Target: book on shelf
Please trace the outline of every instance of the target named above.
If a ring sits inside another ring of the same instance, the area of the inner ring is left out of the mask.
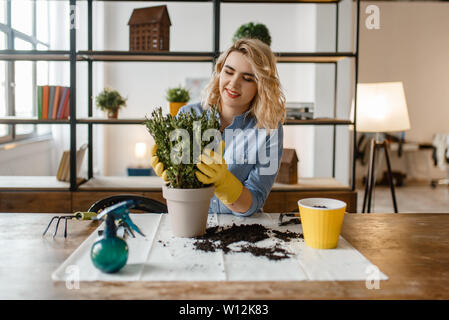
[[[64,181],[66,173],[68,160],[70,157],[70,151],[64,151],[61,158],[57,173],[56,178],[60,181]]]
[[[59,165],[56,177],[58,181],[62,181],[69,182],[70,180],[70,150],[65,150],[62,155]],[[76,152],[76,176],[78,177],[79,172],[87,149],[88,144],[83,144]]]
[[[61,98],[58,107],[58,111],[56,117],[58,119],[62,119],[64,103],[66,98],[67,93],[69,89],[70,88],[64,87],[62,89]]]
[[[42,104],[42,119],[48,119],[48,107],[49,91],[49,87],[48,85],[44,85],[43,87]]]
[[[38,111],[38,119],[42,119],[42,100],[43,88],[42,86],[38,86],[37,89],[37,93]]]
[[[70,88],[67,88],[67,92],[65,98],[63,106],[62,117],[61,119],[68,119],[70,114]]]
[[[55,86],[50,86],[49,93],[49,100],[48,111],[48,115],[47,117],[48,119],[52,119],[52,115],[54,99],[55,90]]]
[[[70,88],[62,86],[56,86],[44,85],[42,86],[37,86],[37,95],[38,115],[38,119],[52,119],[50,120],[68,119],[70,112],[69,98]]]
[[[52,119],[57,119],[57,113],[59,104],[60,96],[60,91],[62,87],[60,86],[56,86],[55,88],[54,101],[52,111]]]

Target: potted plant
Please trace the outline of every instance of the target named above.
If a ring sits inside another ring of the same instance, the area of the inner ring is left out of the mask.
[[[194,111],[180,113],[176,117],[170,114],[162,115],[162,107],[152,111],[151,117],[144,122],[149,132],[153,137],[157,147],[156,155],[166,170],[167,184],[163,186],[163,197],[167,200],[168,214],[173,234],[179,237],[195,237],[205,234],[210,200],[214,193],[214,186],[206,185],[199,181],[195,174],[197,170],[196,165],[199,161],[198,157],[209,143],[217,142],[219,135],[219,115],[216,108],[212,108],[210,113],[205,111],[198,115]],[[206,133],[213,133],[214,135],[207,138]]]
[[[119,92],[110,88],[105,88],[102,92],[97,95],[96,99],[96,103],[97,107],[103,111],[107,112],[108,119],[117,119],[118,115],[118,111],[123,107],[126,107],[126,100],[128,99],[122,97]]]
[[[235,33],[233,37],[233,42],[237,41],[238,39],[245,38],[253,38],[258,39],[265,43],[269,46],[271,45],[271,37],[268,28],[263,24],[259,24],[261,23],[256,24],[252,22],[247,23],[249,24],[244,24],[239,27]]]
[[[169,103],[169,110],[171,115],[174,116],[176,115],[181,107],[187,104],[187,103],[190,99],[190,95],[189,90],[181,86],[179,86],[175,88],[168,88],[166,92],[166,98]]]

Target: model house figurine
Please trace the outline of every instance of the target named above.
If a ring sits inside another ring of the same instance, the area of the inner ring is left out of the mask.
[[[128,24],[130,28],[130,35],[129,39],[130,43],[130,51],[169,51],[169,31],[171,24],[167,8],[164,4],[161,6],[155,6],[151,7],[134,9]]]
[[[297,170],[298,158],[295,149],[284,148],[281,160],[280,168],[277,176],[275,182],[279,183],[290,184],[298,184],[298,179]]]

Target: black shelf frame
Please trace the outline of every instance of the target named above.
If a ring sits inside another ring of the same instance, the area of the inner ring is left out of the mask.
[[[44,61],[66,61],[70,63],[70,103],[71,107],[69,120],[55,120],[21,119],[13,117],[6,117],[0,118],[0,124],[70,124],[70,173],[76,172],[76,128],[78,124],[86,124],[88,128],[88,180],[93,177],[93,125],[99,124],[106,125],[113,125],[142,124],[145,119],[121,119],[115,120],[92,118],[93,112],[93,62],[97,61],[108,62],[206,62],[214,64],[220,53],[220,9],[222,3],[239,4],[243,3],[254,4],[281,4],[285,3],[296,4],[312,4],[335,5],[335,52],[275,52],[279,63],[293,63],[334,64],[334,84],[333,119],[293,120],[286,120],[286,125],[333,125],[333,149],[332,153],[333,163],[332,174],[335,178],[336,152],[336,125],[348,125],[353,126],[353,145],[351,190],[355,191],[356,172],[355,168],[356,140],[357,132],[356,124],[359,38],[360,6],[360,0],[356,0],[355,41],[355,52],[340,52],[338,47],[339,39],[339,4],[342,0],[306,0],[302,1],[288,0],[242,0],[166,0],[162,2],[182,2],[213,3],[213,52],[138,52],[116,51],[93,51],[93,2],[127,2],[123,0],[69,0],[71,21],[70,22],[70,50],[53,50],[49,51],[33,50],[0,50],[0,60],[10,61],[21,60]],[[353,59],[355,68],[354,95],[354,121],[337,119],[338,83],[338,62],[343,59]],[[76,119],[76,62],[88,62],[88,118]],[[75,22],[77,1],[87,1],[88,23],[88,51],[76,51],[76,29]],[[76,175],[70,174],[70,191],[76,191],[79,185],[76,180]],[[149,2],[148,0],[134,0],[132,1]]]
[[[317,52],[311,53],[275,53],[278,58],[278,63],[330,63],[334,65],[334,90],[333,115],[335,120],[337,115],[338,71],[338,60],[346,58],[353,58],[355,61],[355,70],[356,75],[355,79],[355,111],[356,109],[357,75],[358,71],[359,15],[360,0],[356,0],[356,21],[355,25],[356,39],[356,52],[339,52],[338,48],[339,40],[339,6],[340,0],[330,1],[264,1],[212,0],[213,6],[213,53],[207,53],[177,52],[172,52],[168,55],[163,53],[156,54],[142,53],[133,53],[117,51],[106,51],[100,52],[92,51],[92,0],[88,0],[88,33],[89,43],[88,48],[89,52],[84,53],[89,60],[89,66],[95,54],[112,57],[117,56],[121,58],[111,59],[95,59],[99,61],[137,61],[134,59],[126,60],[125,57],[148,56],[159,56],[163,57],[172,56],[173,60],[161,60],[152,58],[152,61],[186,62],[176,58],[176,56],[213,58],[213,65],[221,53],[219,48],[220,36],[220,13],[221,3],[294,3],[299,4],[314,3],[330,5],[331,4],[335,5],[335,19],[336,23],[335,30],[335,51],[330,53]],[[356,132],[355,117],[354,122],[350,121],[323,121],[319,122],[313,121],[296,121],[296,123],[288,123],[295,125],[333,125],[332,176],[335,177],[336,165],[336,125],[353,125],[353,143],[352,184],[351,189],[355,191],[355,158]],[[89,133],[88,164],[89,172],[88,179],[92,178],[92,135],[90,134],[92,130],[92,125],[97,122],[93,121],[88,124],[89,128]],[[92,96],[89,94],[89,117],[92,113]],[[89,69],[89,84],[92,80],[91,66]],[[126,124],[121,122],[113,121],[118,124]],[[309,61],[314,57],[317,61]],[[200,1],[203,2],[211,2],[209,1]]]

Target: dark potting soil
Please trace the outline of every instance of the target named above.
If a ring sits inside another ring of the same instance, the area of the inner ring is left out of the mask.
[[[255,256],[261,256],[266,257],[270,260],[280,260],[290,258],[288,257],[292,254],[286,250],[280,247],[279,244],[276,244],[275,247],[269,248],[262,248],[252,245],[245,245],[240,247],[241,249],[240,253],[241,252],[248,252],[254,255]]]
[[[290,253],[278,244],[271,248],[260,248],[254,245],[256,243],[269,238],[273,236],[283,241],[288,242],[293,239],[299,239],[303,238],[303,234],[287,231],[283,232],[278,230],[269,229],[264,226],[259,224],[243,225],[238,225],[234,224],[231,226],[220,227],[218,226],[207,228],[206,233],[202,236],[194,238],[197,239],[194,243],[195,249],[210,252],[215,252],[215,250],[220,249],[225,253],[234,252],[248,252],[256,256],[263,256],[271,260],[279,260],[289,258]],[[240,246],[240,251],[231,249],[229,245],[242,241],[247,242],[250,244]]]
[[[303,239],[303,234],[299,233],[292,232],[288,231],[283,232],[276,230],[272,230],[272,231],[276,238],[278,238],[286,242],[289,242],[290,240],[300,238],[298,239]]]

